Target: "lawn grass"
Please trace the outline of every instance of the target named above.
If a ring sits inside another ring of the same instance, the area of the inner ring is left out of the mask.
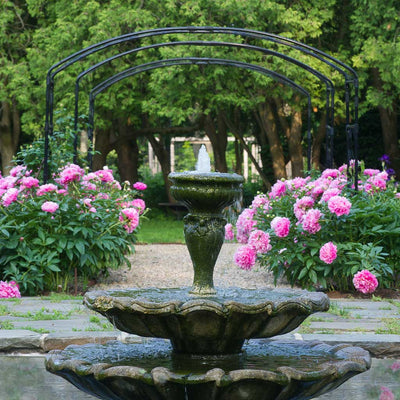
[[[183,222],[184,221],[166,217],[160,217],[156,218],[147,219],[143,218],[137,237],[137,243],[155,244],[158,243],[185,243],[184,239],[183,226]]]

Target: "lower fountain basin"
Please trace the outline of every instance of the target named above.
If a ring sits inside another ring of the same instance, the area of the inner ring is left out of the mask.
[[[223,356],[197,356],[174,354],[168,341],[160,339],[149,339],[140,344],[125,344],[115,341],[105,345],[93,344],[80,346],[72,345],[63,350],[52,351],[47,357],[46,364],[47,370],[66,379],[80,389],[102,399],[159,400],[238,400],[307,399],[320,395],[337,387],[351,377],[369,369],[371,364],[369,353],[361,348],[344,345],[331,346],[320,342],[265,340],[254,340],[244,345],[243,350],[240,354]]]
[[[231,354],[240,352],[244,340],[254,338],[266,338],[290,332],[296,328],[312,313],[329,310],[329,298],[323,293],[284,289],[253,289],[231,288],[218,289],[217,294],[213,296],[196,296],[189,293],[189,288],[168,289],[149,288],[87,292],[83,302],[87,307],[105,316],[120,330],[145,337],[153,337],[170,339],[175,353],[206,354]]]

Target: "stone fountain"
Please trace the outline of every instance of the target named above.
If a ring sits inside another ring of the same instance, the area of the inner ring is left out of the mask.
[[[142,343],[127,344],[116,341],[105,344],[75,345],[49,353],[45,366],[49,371],[63,377],[82,390],[102,399],[159,400],[229,400],[310,399],[335,388],[354,375],[368,370],[371,362],[368,351],[343,344],[332,346],[318,342],[278,340],[271,338],[291,331],[297,327],[311,314],[329,309],[329,299],[324,293],[299,290],[269,289],[214,288],[213,273],[215,264],[224,239],[224,219],[221,211],[240,197],[243,178],[235,174],[209,172],[209,160],[202,149],[196,171],[170,174],[171,192],[176,199],[184,203],[189,211],[184,221],[185,238],[194,268],[193,284],[191,288],[162,289],[156,288],[101,291],[88,292],[83,300],[87,307],[104,315],[120,330],[143,337]]]

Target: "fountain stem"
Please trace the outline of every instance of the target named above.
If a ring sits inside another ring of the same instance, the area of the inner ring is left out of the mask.
[[[190,293],[197,295],[212,295],[216,293],[213,283],[213,275],[215,264],[224,240],[224,228],[226,221],[222,214],[224,208],[234,203],[241,195],[243,176],[234,174],[192,171],[180,173],[172,173],[168,176],[172,184],[170,190],[175,199],[182,202],[187,206],[189,213],[184,220],[184,230],[186,243],[193,263],[194,275],[193,285]]]
[[[213,283],[213,274],[216,261],[224,240],[224,227],[226,223],[225,219],[219,216],[214,216],[190,214],[184,218],[184,228],[185,240],[192,260],[194,272],[193,287],[189,293],[199,295],[212,295],[216,293]]]

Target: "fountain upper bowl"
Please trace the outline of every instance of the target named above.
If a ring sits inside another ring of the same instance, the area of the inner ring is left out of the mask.
[[[245,339],[271,337],[289,332],[298,327],[310,314],[329,309],[329,299],[324,293],[299,290],[277,289],[264,289],[218,288],[216,296],[199,296],[188,294],[188,287],[171,289],[148,288],[87,292],[84,299],[85,305],[105,316],[120,330],[146,337],[155,337],[169,339],[176,353],[206,354],[231,354],[240,352]]]
[[[177,200],[185,204],[192,213],[205,213],[216,214],[221,212],[224,208],[240,198],[242,191],[242,184],[244,179],[241,175],[235,174],[212,172],[207,172],[188,171],[179,173],[175,172],[169,174],[169,179],[172,184],[170,190],[173,197]]]

